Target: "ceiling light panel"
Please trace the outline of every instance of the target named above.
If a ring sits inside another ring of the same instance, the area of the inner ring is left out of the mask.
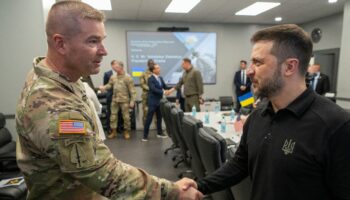
[[[275,7],[280,5],[282,3],[276,2],[257,2],[235,13],[235,15],[240,15],[255,16],[260,14]]]
[[[172,0],[170,4],[168,6],[165,11],[167,13],[187,13],[195,7],[201,0]]]
[[[111,4],[110,0],[82,0],[82,2],[86,3],[95,8],[95,9],[102,10],[112,10]]]

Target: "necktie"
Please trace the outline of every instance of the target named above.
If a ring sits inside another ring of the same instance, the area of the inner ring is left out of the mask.
[[[246,83],[246,81],[245,70],[242,70],[242,76],[241,81],[242,79],[242,84],[245,85]]]

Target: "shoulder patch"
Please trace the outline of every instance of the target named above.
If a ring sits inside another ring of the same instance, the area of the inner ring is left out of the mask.
[[[85,122],[80,120],[59,120],[58,124],[59,130],[59,134],[86,134],[86,129]]]

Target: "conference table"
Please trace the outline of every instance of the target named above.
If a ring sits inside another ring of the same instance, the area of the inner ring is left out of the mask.
[[[221,111],[219,112],[211,111],[209,112],[198,112],[193,116],[192,112],[187,112],[183,113],[186,115],[190,115],[203,122],[203,126],[211,127],[212,128],[223,137],[232,141],[237,144],[241,141],[240,140],[242,133],[242,127],[244,122],[247,117],[248,116],[245,116],[241,115],[241,121],[237,121],[237,119],[238,115],[236,113],[234,119],[232,120],[230,115],[230,111]],[[226,130],[223,132],[221,128],[222,119],[223,120],[225,120],[226,124]],[[209,115],[209,123],[205,123],[206,120],[204,119],[206,113]]]

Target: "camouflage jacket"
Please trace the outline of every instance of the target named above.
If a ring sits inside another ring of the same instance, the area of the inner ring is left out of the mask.
[[[153,74],[148,70],[146,70],[140,77],[140,85],[142,89],[143,93],[142,95],[143,97],[145,93],[145,96],[147,96],[149,89],[148,85],[148,81],[149,77]]]
[[[69,82],[65,77],[54,72],[40,63],[45,58],[35,58],[34,63],[34,68],[28,75],[17,106],[16,122],[18,134],[17,151],[17,161],[20,168],[23,173],[29,190],[28,199],[63,199],[67,200],[80,199],[104,199],[104,196],[111,199],[177,199],[179,188],[169,181],[152,176],[141,170],[124,163],[116,159],[105,144],[98,138],[98,130],[92,108],[88,103],[85,91],[81,81]]]
[[[112,101],[119,102],[127,102],[134,103],[136,98],[136,92],[133,79],[128,75],[124,74],[120,75],[115,74],[113,75],[112,75],[109,81],[104,87],[107,89],[113,88],[113,94]]]

